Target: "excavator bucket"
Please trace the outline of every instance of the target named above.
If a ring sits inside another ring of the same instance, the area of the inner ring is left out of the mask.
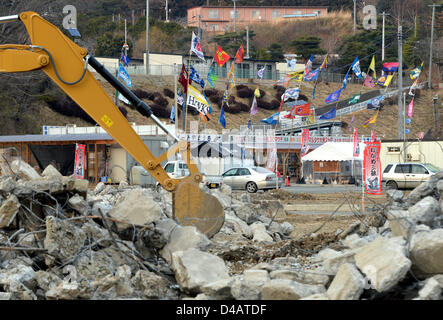
[[[173,207],[175,218],[184,226],[194,226],[201,232],[210,238],[218,232],[224,223],[224,210],[218,199],[213,196],[206,193],[200,188],[198,184],[191,181],[184,181],[178,184],[177,188],[173,193]]]

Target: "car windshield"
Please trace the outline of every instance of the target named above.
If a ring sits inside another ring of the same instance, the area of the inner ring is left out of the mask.
[[[179,163],[179,169],[188,169],[188,167],[186,163]]]
[[[265,168],[259,167],[255,167],[251,168],[251,169],[259,173],[266,174],[272,174],[272,171],[269,170]]]
[[[441,171],[441,169],[429,163],[426,163],[425,165],[431,172],[436,173],[440,171]]]

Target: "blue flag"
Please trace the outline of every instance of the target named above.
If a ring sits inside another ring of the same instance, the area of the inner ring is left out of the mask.
[[[317,83],[315,83],[312,94],[312,99],[315,100],[316,89]]]
[[[129,57],[126,56],[124,52],[122,52],[121,59],[127,67],[130,61]]]
[[[125,82],[127,86],[131,88],[132,87],[132,83],[131,79],[129,75],[125,69],[122,64],[119,64],[119,66],[118,77],[122,79]]]
[[[226,123],[224,111],[224,107],[222,106],[221,112],[219,120],[220,124],[224,127],[222,128],[226,128]]]
[[[327,120],[334,119],[336,116],[336,107],[333,108],[333,109],[326,113],[319,117],[321,118],[318,119],[323,120]]]
[[[349,71],[351,70],[348,70],[348,71],[344,78],[343,83],[341,90],[342,90],[346,89],[348,81],[349,75]]]
[[[361,71],[360,64],[358,56],[357,56],[354,61],[352,65],[352,69],[357,77],[360,79],[362,79],[362,75]]]
[[[325,101],[326,103],[327,104],[328,104],[338,101],[340,96],[343,89],[344,88],[342,88],[328,96]]]
[[[250,118],[248,121],[248,129],[251,129],[252,125],[252,122]]]
[[[206,96],[203,90],[202,94],[204,97],[208,105],[209,105],[209,109],[208,113],[211,114],[212,114],[213,108],[212,110],[212,106],[209,100]]]
[[[260,120],[261,122],[271,125],[276,125],[278,120],[279,113],[276,113],[274,114],[268,118]]]
[[[171,123],[175,123],[175,110],[174,106],[172,106],[170,115],[170,119]]]
[[[193,67],[191,64],[190,68],[191,72],[189,77],[190,77],[191,81],[192,80],[196,83],[197,83],[203,88],[205,87],[205,83],[203,79],[202,79],[198,73]]]
[[[303,81],[309,82],[317,79],[320,71],[320,68],[317,68],[317,69],[311,72],[303,77]]]

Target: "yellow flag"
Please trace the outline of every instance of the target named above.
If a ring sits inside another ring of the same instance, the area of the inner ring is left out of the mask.
[[[254,95],[258,98],[260,98],[261,94],[260,96],[260,91],[258,87],[257,87],[255,91],[254,90]]]
[[[375,117],[373,117],[364,123],[363,127],[365,128],[370,124],[375,124],[379,113],[379,111],[377,111],[377,113],[373,116]]]
[[[373,56],[369,69],[373,71],[373,76],[376,80],[377,77],[376,75],[375,62],[375,56]]]
[[[291,80],[294,80],[300,82],[304,79],[303,78],[304,71],[299,71],[297,72],[290,73],[286,76]]]
[[[386,80],[384,84],[385,87],[388,87],[389,86],[391,82],[393,77],[395,76],[391,75],[388,75]]]

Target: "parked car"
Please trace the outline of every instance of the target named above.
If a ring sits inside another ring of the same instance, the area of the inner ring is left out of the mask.
[[[278,186],[280,187],[282,183],[277,177],[275,173],[265,168],[259,167],[236,167],[228,170],[222,174],[224,184],[229,185],[233,189],[242,190],[246,190],[251,193],[255,193],[258,190],[270,189],[274,189]]]
[[[203,180],[202,182],[210,189],[220,188],[222,186],[223,182],[223,177],[221,176],[211,175],[207,175],[203,174]]]
[[[441,169],[429,163],[393,163],[387,165],[382,175],[382,183],[385,184],[388,189],[411,188],[415,188],[423,182],[427,180],[433,175],[441,170]]]

